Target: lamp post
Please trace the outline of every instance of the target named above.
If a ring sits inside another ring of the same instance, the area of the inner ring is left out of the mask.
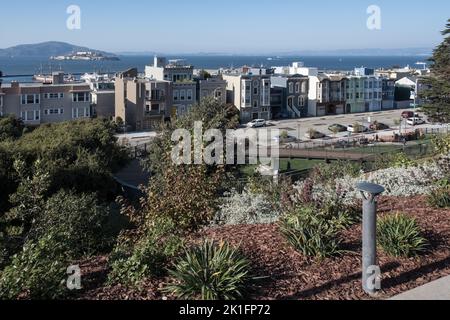
[[[366,182],[362,182],[357,184],[356,188],[360,191],[363,197],[363,221],[362,240],[363,244],[362,253],[362,285],[365,292],[371,295],[375,294],[378,288],[372,282],[374,280],[374,268],[377,267],[376,235],[377,219],[376,210],[377,212],[377,197],[385,191],[384,187],[379,185]]]

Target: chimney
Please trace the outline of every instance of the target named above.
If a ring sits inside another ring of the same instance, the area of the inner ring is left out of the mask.
[[[52,83],[55,84],[64,84],[64,72],[60,71],[58,72],[53,72],[52,75]]]

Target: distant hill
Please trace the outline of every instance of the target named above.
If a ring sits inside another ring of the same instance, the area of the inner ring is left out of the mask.
[[[71,53],[75,51],[89,51],[96,52],[102,54],[106,56],[116,56],[113,54],[85,47],[73,45],[68,43],[52,41],[53,42],[47,42],[35,44],[28,44],[20,45],[4,49],[0,49],[0,57],[48,57],[53,56],[66,55]]]

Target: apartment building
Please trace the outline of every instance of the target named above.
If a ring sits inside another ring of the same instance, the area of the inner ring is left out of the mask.
[[[115,79],[115,119],[121,118],[124,123],[124,125],[134,131],[151,130],[156,128],[169,116],[170,106],[172,105],[171,94],[171,86],[169,81],[150,80],[149,78],[138,77],[137,69],[132,69],[118,74]]]
[[[382,110],[388,110],[396,108],[395,99],[395,80],[387,78],[382,78]]]
[[[383,86],[382,82],[382,78],[372,75],[362,75],[357,74],[348,76],[348,79],[346,89],[346,109],[347,113],[356,113],[380,111],[382,110],[382,102],[383,98],[382,91]]]
[[[277,96],[281,93],[281,107],[280,109],[272,107],[272,114],[277,118],[281,117],[284,118],[300,118],[307,117],[308,113],[309,78],[307,76],[297,75],[277,75],[271,77],[271,90],[273,91],[271,95]],[[271,101],[276,101],[275,96]]]
[[[0,115],[14,115],[18,118],[20,118],[28,125],[38,125],[46,123],[53,123],[91,117],[91,98],[89,85],[85,83],[64,83],[64,72],[57,72],[52,74],[52,84],[32,83],[22,83],[14,82],[0,86]]]
[[[227,93],[226,91],[227,87],[227,82],[220,76],[215,76],[210,78],[204,79],[197,79],[197,96],[200,100],[207,97],[212,97],[218,101],[224,104],[226,103],[226,99]]]
[[[145,77],[151,80],[171,82],[172,91],[172,100],[173,104],[170,109],[170,113],[172,116],[183,115],[197,102],[197,85],[193,78],[194,67],[186,64],[185,60],[169,60],[167,63],[165,58],[155,57],[153,66],[145,66]]]
[[[236,74],[223,74],[223,78],[227,83],[227,102],[235,105],[240,112],[241,120],[243,123],[251,121],[255,119],[261,119],[270,120],[272,116],[270,101],[271,89],[271,74],[267,74],[264,70],[260,69],[256,70],[246,69],[246,73]]]
[[[115,84],[109,77],[105,75],[100,75],[94,74],[84,79],[89,86],[91,90],[91,96],[92,116],[101,118],[110,119],[110,120],[114,119],[115,113]]]
[[[308,114],[311,116],[320,116],[344,114],[345,113],[346,87],[347,79],[345,75],[339,74],[319,74],[317,75],[313,75],[309,77],[309,95]]]

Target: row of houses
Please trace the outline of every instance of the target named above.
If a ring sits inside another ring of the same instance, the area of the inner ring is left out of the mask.
[[[202,72],[196,73],[193,66],[188,65],[182,60],[167,60],[156,56],[152,65],[146,67],[143,75],[135,68],[117,74],[112,79],[106,76],[85,77],[81,82],[65,82],[63,71],[52,74],[52,84],[31,83],[21,84],[14,82],[0,87],[0,115],[13,114],[21,118],[29,125],[36,125],[82,118],[101,117],[112,119],[119,119],[132,130],[140,131],[153,129],[165,120],[185,114],[194,105],[204,97],[212,97],[223,103],[233,104],[240,112],[241,121],[245,123],[255,119],[276,119],[313,117],[353,113],[371,112],[408,107],[411,103],[411,92],[420,90],[420,78],[415,69],[403,69],[403,73],[393,70],[376,70],[365,68],[357,68],[352,72],[321,72],[316,68],[309,68],[298,62],[286,67],[258,68],[246,67],[230,70],[219,70],[212,75]]]

